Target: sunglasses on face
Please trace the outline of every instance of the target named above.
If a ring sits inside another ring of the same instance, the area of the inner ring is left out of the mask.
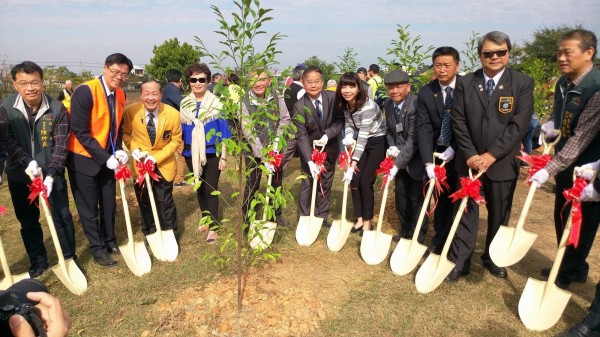
[[[503,50],[490,51],[482,52],[482,55],[486,58],[492,58],[494,55],[495,54],[499,57],[503,57],[507,54],[508,50],[507,49],[503,49]]]
[[[190,78],[189,81],[190,84],[200,83],[202,84],[207,83],[207,78]]]

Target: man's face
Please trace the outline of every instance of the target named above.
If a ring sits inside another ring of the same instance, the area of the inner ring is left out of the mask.
[[[156,110],[158,107],[162,97],[160,85],[154,82],[149,82],[142,85],[140,96],[140,99],[146,110],[151,112]]]
[[[321,74],[315,71],[309,72],[311,73],[306,73],[302,81],[305,90],[310,97],[314,99],[318,98],[318,97],[322,90],[323,86],[323,82]]]
[[[386,85],[386,87],[388,94],[389,98],[396,104],[398,104],[404,101],[409,92],[411,87],[410,83],[403,83],[399,84],[392,84]]]
[[[482,64],[485,74],[492,77],[502,71],[506,66],[508,62],[510,52],[508,51],[508,47],[506,43],[498,44],[490,40],[486,40],[483,44],[482,49],[482,53],[479,55],[481,64]]]
[[[35,72],[30,74],[23,72],[19,72],[15,75],[16,79],[13,83],[14,87],[24,100],[27,105],[31,107],[38,107],[42,99],[43,87],[43,82],[41,77],[39,73]]]
[[[565,40],[561,41],[558,49],[557,56],[558,65],[561,73],[566,75],[573,80],[585,71],[590,66],[594,49],[590,48],[583,52],[580,47],[580,41],[572,39],[570,40]]]
[[[71,82],[67,82],[66,84],[66,88],[69,90],[71,90],[72,86],[72,83]]]
[[[110,91],[114,90],[121,87],[127,80],[129,76],[129,68],[127,64],[114,64],[110,66],[104,66],[104,77],[108,87]]]
[[[216,84],[220,81],[222,77],[220,76],[222,75],[216,75],[214,78],[213,83]]]
[[[368,70],[368,75],[369,77],[373,77],[374,75],[373,71],[372,70]]]
[[[252,88],[252,89],[254,93],[257,97],[264,97],[265,95],[266,89],[270,86],[271,80],[267,73],[263,72],[257,76],[255,74],[254,78],[255,82]]]
[[[440,55],[435,58],[433,66],[435,76],[439,81],[443,85],[448,85],[451,83],[459,69],[459,64],[452,56],[448,55]]]
[[[364,81],[366,81],[367,77],[367,74],[366,74],[362,72],[358,72],[357,74],[360,79]]]

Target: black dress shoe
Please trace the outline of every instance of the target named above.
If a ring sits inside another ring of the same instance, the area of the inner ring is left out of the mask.
[[[47,263],[43,263],[35,264],[30,267],[29,272],[30,278],[36,278],[43,274],[49,267],[49,264],[46,262]]]
[[[323,227],[327,228],[331,228],[332,224],[331,222],[325,221],[324,221],[322,225]]]
[[[457,281],[462,277],[466,276],[470,273],[467,271],[463,271],[457,270],[455,267],[446,278],[445,281],[447,283],[453,283]]]
[[[595,331],[590,328],[586,325],[582,323],[578,323],[578,324],[565,331],[560,334],[556,335],[556,337],[600,337],[600,332]]]
[[[111,256],[107,254],[102,254],[104,255],[97,256],[93,256],[93,261],[98,265],[106,267],[114,266],[118,263]]]
[[[355,233],[360,232],[363,230],[363,226],[359,226],[361,227],[352,227],[351,232],[351,233]]]
[[[107,252],[111,254],[120,254],[120,251],[118,247],[114,246],[115,247],[109,247],[107,248]]]
[[[484,266],[490,273],[492,275],[499,278],[506,278],[507,276],[507,272],[506,268],[497,266],[492,262],[484,262]]]
[[[587,281],[588,275],[586,274],[584,275],[578,274],[577,273],[575,279],[572,280],[572,282],[581,283],[586,283]],[[548,278],[551,270],[551,268],[544,268],[542,269],[541,270],[541,275],[544,277]]]
[[[283,227],[287,227],[289,226],[289,222],[282,217],[278,217],[276,220],[277,226]]]
[[[399,242],[402,237],[400,234],[396,234],[398,235],[394,235],[392,238],[392,241],[397,242]]]

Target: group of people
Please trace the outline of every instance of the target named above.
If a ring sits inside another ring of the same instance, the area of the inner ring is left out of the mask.
[[[30,276],[37,277],[50,266],[43,243],[39,209],[28,201],[30,179],[42,176],[65,257],[76,259],[74,226],[69,207],[65,167],[92,258],[100,266],[112,266],[118,262],[110,255],[119,253],[115,235],[115,170],[128,163],[129,155],[121,148],[124,142],[138,166],[156,165],[157,178],[150,186],[134,187],[142,215],[142,232],[147,235],[157,231],[146,188],[153,188],[162,229],[172,229],[178,236],[178,217],[172,194],[178,168],[185,164],[201,184],[196,192],[199,206],[208,221],[202,221],[199,232],[207,232],[207,243],[218,239],[218,185],[221,171],[227,168],[228,155],[224,140],[240,134],[248,145],[245,150],[247,176],[242,213],[247,223],[252,198],[260,186],[262,167],[273,174],[273,188],[280,188],[286,164],[296,155],[300,157],[301,170],[308,178],[301,181],[298,197],[298,216],[310,215],[312,183],[317,178],[321,191],[316,201],[315,216],[323,218],[325,227],[332,226],[328,219],[332,184],[340,150],[354,149],[342,180],[351,184],[355,221],[354,233],[372,229],[375,175],[380,163],[387,157],[394,161],[386,175],[395,184],[395,206],[400,225],[395,239],[412,238],[424,200],[422,192],[426,181],[439,179],[435,166],[445,162],[447,189],[437,196],[433,222],[434,234],[428,251],[439,255],[458,207],[448,197],[472,171],[482,172],[480,193],[488,210],[486,245],[482,258],[484,267],[495,277],[507,278],[507,269],[495,265],[489,254],[489,245],[500,227],[508,224],[521,162],[517,157],[534,112],[533,79],[507,66],[512,46],[508,35],[493,30],[480,38],[477,50],[482,69],[459,77],[460,59],[457,49],[447,46],[437,48],[432,55],[433,80],[413,94],[408,73],[392,69],[381,79],[377,64],[340,75],[335,91],[324,90],[323,74],[319,67],[300,65],[293,69],[293,82],[282,96],[272,89],[269,69],[252,70],[253,88],[239,97],[243,119],[231,122],[221,112],[223,105],[217,93],[210,91],[211,71],[205,64],[192,64],[183,74],[190,87],[190,94],[181,95],[182,74],[175,70],[168,71],[165,91],[155,79],[141,83],[140,102],[125,106],[126,97],[122,87],[132,69],[132,62],[122,53],[107,56],[102,74],[72,90],[68,85],[58,101],[43,92],[43,71],[37,64],[27,61],[14,66],[11,73],[17,93],[4,99],[0,108],[0,152],[6,151],[9,190],[31,265]],[[547,140],[560,135],[554,158],[529,179],[540,188],[553,175],[556,181],[554,225],[559,242],[568,210],[562,191],[573,186],[572,174],[576,166],[584,168],[575,173],[591,179],[586,169],[598,170],[600,163],[600,71],[593,64],[598,44],[594,33],[579,28],[562,36],[556,57],[563,76],[556,83],[553,116],[541,127]],[[591,182],[581,193],[583,223],[578,247],[568,247],[555,284],[565,289],[573,282],[586,282],[589,266],[586,261],[600,221],[600,182]],[[445,281],[452,283],[469,274],[477,237],[480,200],[470,199],[452,243],[449,257],[456,265]],[[600,286],[587,319],[564,336],[579,336],[594,331],[600,333]],[[247,125],[247,118],[267,106],[271,118],[257,127]],[[267,153],[282,153],[282,165],[274,166]],[[314,146],[328,155],[325,160],[317,161],[313,153]],[[274,219],[281,226],[287,226],[279,206]],[[387,97],[380,105],[376,101],[383,83]],[[417,241],[424,242],[428,226],[421,226]],[[284,140],[286,127],[295,126],[296,133]]]

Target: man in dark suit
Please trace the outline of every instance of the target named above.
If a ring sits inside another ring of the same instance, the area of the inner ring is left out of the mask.
[[[456,184],[456,172],[453,161],[456,145],[454,139],[452,129],[451,113],[453,98],[453,93],[456,83],[457,75],[460,65],[459,53],[454,47],[438,47],[434,52],[432,57],[434,74],[436,78],[420,89],[418,94],[416,118],[418,145],[420,156],[426,170],[428,179],[437,179],[434,170],[435,164],[440,165],[442,160],[449,162],[445,167],[448,186],[453,188]],[[453,206],[451,201],[448,197],[452,191],[447,189],[437,197],[434,218],[434,227],[435,233],[429,249],[436,254],[440,254],[449,232],[453,219],[452,212]],[[441,153],[440,158],[434,161],[433,152]]]
[[[343,112],[335,108],[335,93],[328,91],[323,91],[323,77],[321,69],[315,66],[309,66],[303,71],[302,82],[306,93],[293,105],[294,116],[299,113],[303,118],[295,118],[294,122],[297,128],[296,141],[288,143],[288,149],[297,145],[300,152],[301,162],[301,171],[310,177],[301,181],[298,210],[300,216],[309,215],[311,200],[311,189],[313,181],[319,173],[319,168],[311,158],[313,146],[313,141],[317,141],[319,147],[324,145],[327,158],[324,164],[326,172],[321,173],[320,184],[323,193],[318,193],[316,201],[315,216],[325,219],[323,226],[330,227],[331,225],[327,220],[331,187],[335,168],[335,163],[339,153],[338,135],[344,123]]]
[[[293,112],[293,108],[295,103],[303,96],[305,92],[301,81],[303,73],[306,68],[306,64],[299,64],[293,69],[292,73],[293,81],[290,85],[288,89],[286,89],[284,93],[285,101],[286,106],[289,112]]]
[[[385,100],[384,107],[387,129],[388,155],[395,157],[395,164],[390,173],[390,177],[395,179],[395,204],[400,224],[400,233],[392,238],[398,242],[401,237],[411,239],[413,234],[423,202],[423,176],[424,172],[417,146],[417,133],[415,116],[417,97],[410,92],[409,74],[401,70],[393,70],[385,76],[384,81],[389,99]],[[424,241],[424,231],[420,230],[419,241]]]
[[[480,178],[488,212],[488,226],[485,251],[482,256],[484,266],[493,276],[504,278],[508,275],[506,269],[494,265],[489,255],[489,246],[500,225],[508,225],[514,191],[519,171],[519,161],[516,157],[520,147],[520,141],[527,131],[533,109],[533,81],[530,77],[506,67],[511,49],[510,38],[502,32],[492,31],[480,38],[478,45],[478,54],[483,68],[458,79],[454,96],[452,112],[453,130],[458,145],[455,163],[457,172],[460,177],[468,176],[468,168],[478,171],[486,171]],[[453,282],[470,272],[470,261],[476,244],[479,213],[479,205],[470,199],[454,239],[450,256],[457,265],[447,278],[447,282]]]
[[[181,79],[182,75],[180,71],[176,69],[169,69],[166,73],[167,84],[162,93],[161,103],[166,104],[174,108],[178,111],[180,110],[180,105],[182,98],[181,87],[182,83]],[[174,186],[179,187],[188,185],[187,184],[184,179],[184,173],[186,165],[185,160],[182,154],[183,148],[183,141],[177,149],[176,164],[176,172],[174,182]]]

